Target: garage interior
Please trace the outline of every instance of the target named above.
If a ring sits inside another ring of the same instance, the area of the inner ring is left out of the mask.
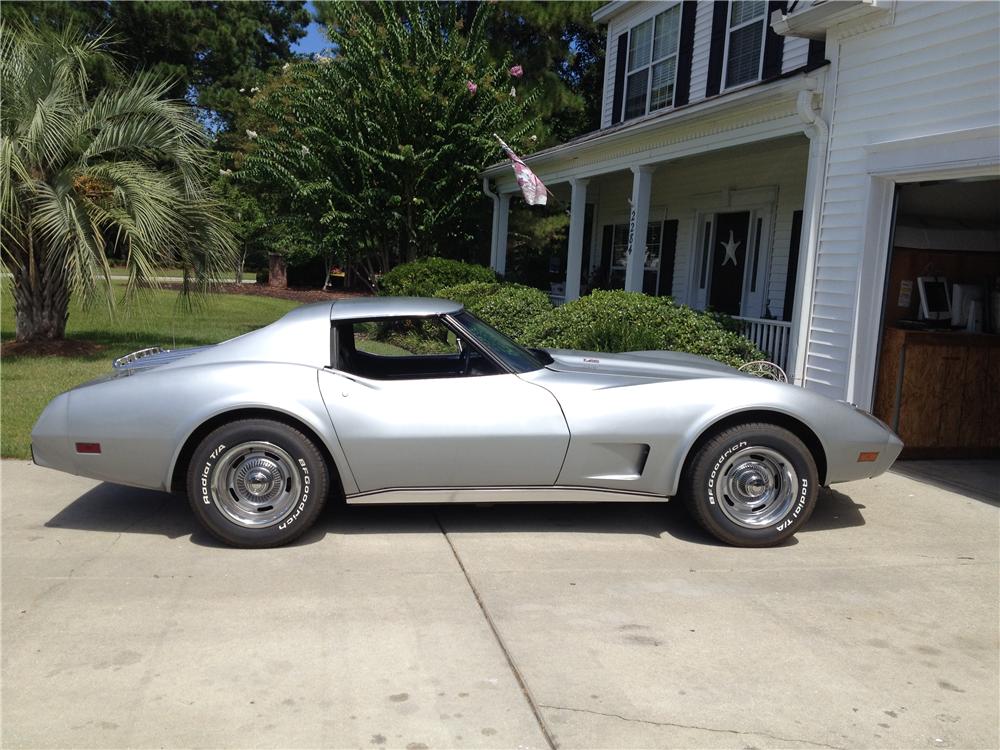
[[[1000,459],[1000,178],[905,183],[897,187],[895,221],[889,256],[873,412],[897,432],[906,445],[902,459]]]

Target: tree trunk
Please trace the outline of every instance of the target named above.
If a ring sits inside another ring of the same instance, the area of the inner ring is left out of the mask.
[[[247,253],[247,247],[246,242],[243,242],[241,250],[236,259],[234,279],[236,284],[242,284],[245,264]]]
[[[13,272],[13,291],[15,314],[15,340],[20,342],[64,339],[67,320],[70,291],[64,267],[38,267],[30,263],[25,267],[14,267]]]
[[[269,253],[269,268],[268,287],[284,289],[287,288],[287,264],[285,258],[279,254],[275,253]]]

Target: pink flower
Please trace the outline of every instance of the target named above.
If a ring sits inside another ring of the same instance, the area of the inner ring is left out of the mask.
[[[522,65],[513,65],[509,70],[509,72],[512,77],[519,78],[523,76],[524,71]]]
[[[478,87],[476,83],[470,80],[466,80],[466,87],[470,94],[476,94]]]

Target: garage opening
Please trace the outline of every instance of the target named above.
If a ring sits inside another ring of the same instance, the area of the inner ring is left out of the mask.
[[[1000,459],[1000,179],[993,178],[908,183],[897,186],[895,220],[890,248],[873,412],[900,434],[906,445],[902,459]],[[1000,464],[992,463],[981,468],[992,473]]]

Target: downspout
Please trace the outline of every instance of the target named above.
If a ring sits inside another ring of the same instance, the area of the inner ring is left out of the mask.
[[[500,196],[490,189],[490,182],[488,177],[483,177],[483,191],[485,195],[492,199],[493,205],[492,232],[491,237],[490,260],[490,268],[496,271],[496,257],[498,242],[498,231],[500,207]]]
[[[800,238],[800,248],[796,277],[799,286],[797,301],[793,308],[791,331],[792,335],[789,360],[792,372],[792,383],[804,386],[806,349],[811,314],[819,230],[826,171],[829,136],[829,126],[815,107],[815,97],[819,92],[819,84],[816,78],[806,78],[805,87],[798,94],[796,105],[797,112],[804,125],[803,132],[810,141],[809,159],[807,173],[809,181],[806,187],[803,209],[803,232]]]

